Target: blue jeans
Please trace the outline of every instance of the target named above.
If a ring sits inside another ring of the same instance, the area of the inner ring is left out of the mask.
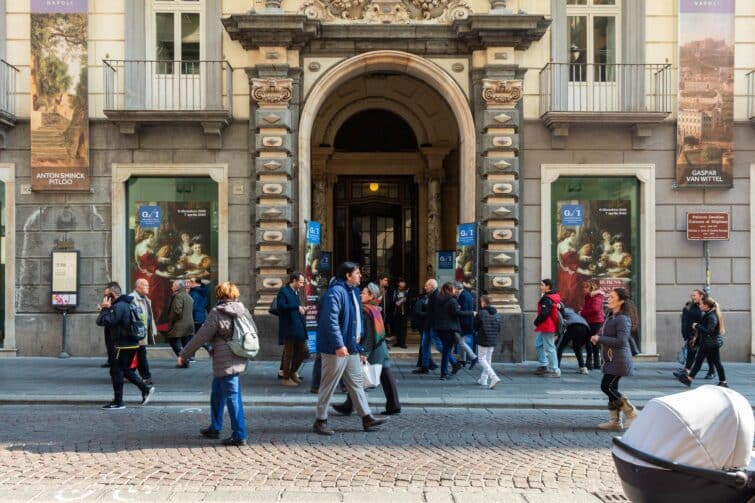
[[[235,374],[222,377],[213,378],[211,394],[211,428],[219,432],[222,430],[224,409],[227,404],[231,424],[232,434],[232,438],[239,440],[245,440],[247,436],[243,407],[242,398],[240,391],[239,374]]]
[[[550,371],[557,371],[559,368],[556,348],[555,343],[555,333],[549,333],[537,332],[535,339],[535,349],[536,347],[538,361],[540,365],[546,367]]]
[[[429,368],[432,366],[431,349],[431,342],[439,352],[443,353],[443,345],[436,331],[434,330],[424,330],[422,333],[420,352],[421,358],[421,368]],[[455,365],[456,359],[450,354],[450,363]]]

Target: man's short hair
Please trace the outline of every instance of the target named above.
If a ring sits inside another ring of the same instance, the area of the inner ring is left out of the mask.
[[[118,282],[116,281],[111,281],[106,284],[106,288],[109,288],[116,287],[120,288],[120,286]]]
[[[337,279],[345,281],[347,274],[351,274],[355,271],[359,269],[359,266],[356,262],[346,261],[339,265],[338,270],[337,268],[336,275]]]
[[[113,295],[118,296],[122,295],[122,291],[120,285],[116,283],[108,287],[110,291]]]
[[[174,283],[178,289],[184,289],[186,286],[186,281],[181,279],[177,279],[179,280],[175,280]]]
[[[300,272],[293,272],[289,277],[289,284],[295,282],[293,281],[297,281],[300,277],[305,276]]]

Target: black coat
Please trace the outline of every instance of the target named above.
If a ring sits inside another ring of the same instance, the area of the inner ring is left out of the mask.
[[[112,336],[116,347],[137,347],[139,343],[132,337],[130,328],[131,322],[129,305],[133,298],[127,295],[120,295],[112,304],[110,308],[101,310],[96,320],[96,324],[110,330]]]
[[[424,330],[431,330],[436,329],[435,325],[435,321],[437,317],[437,305],[439,294],[439,289],[436,288],[432,293],[428,294],[427,298],[427,302],[425,311],[424,326]]]
[[[285,285],[277,294],[277,307],[279,312],[278,341],[279,345],[283,345],[288,340],[307,340],[307,335],[304,316],[298,311],[301,304],[298,296],[294,290],[289,285]]]
[[[462,310],[455,296],[449,296],[447,297],[438,297],[435,304],[435,314],[434,327],[436,331],[455,332],[461,332],[460,317],[464,315],[474,315],[474,311],[462,311]]]
[[[688,340],[695,335],[694,331],[692,327],[693,323],[700,323],[702,318],[703,314],[698,305],[692,302],[688,302],[683,309],[681,317],[681,330],[684,340]]]
[[[474,326],[476,333],[476,339],[477,345],[487,347],[496,347],[498,335],[501,327],[501,318],[494,306],[489,306],[481,309],[475,317]]]
[[[699,337],[698,343],[706,347],[716,347],[716,341],[720,333],[719,321],[715,311],[711,310],[706,312],[703,312],[701,321],[696,326],[696,330]]]

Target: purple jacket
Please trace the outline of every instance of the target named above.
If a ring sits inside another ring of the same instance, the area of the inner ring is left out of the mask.
[[[602,347],[601,353],[604,362],[602,367],[603,373],[618,376],[629,376],[633,374],[633,363],[629,340],[631,336],[631,322],[628,316],[621,314],[616,315],[612,315],[606,320],[602,334],[599,338],[599,342]]]

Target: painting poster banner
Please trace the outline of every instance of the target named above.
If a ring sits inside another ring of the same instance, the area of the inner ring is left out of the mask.
[[[632,282],[638,280],[638,272],[631,253],[633,243],[631,205],[631,200],[593,200],[575,201],[557,201],[557,209],[559,218],[554,239],[556,246],[554,257],[553,270],[557,288],[565,304],[579,311],[583,305],[585,294],[583,288],[586,281],[593,281],[604,293],[621,286],[631,291]]]
[[[457,225],[457,251],[455,273],[455,280],[462,282],[467,289],[471,291],[476,291],[477,287],[477,242],[478,236],[476,223],[466,223]]]
[[[735,0],[679,0],[679,82],[677,120],[676,188],[731,188],[733,184],[732,166],[733,162],[734,41],[735,21]]]
[[[306,230],[305,269],[304,273],[305,279],[305,304],[306,309],[305,320],[307,335],[307,341],[309,352],[312,353],[316,352],[316,339],[319,298],[324,292],[327,287],[327,278],[323,276],[320,265],[321,251],[321,226],[320,222],[308,221]]]
[[[179,279],[196,279],[207,285],[217,281],[217,257],[211,256],[211,205],[210,201],[186,202],[149,201],[135,203],[139,214],[134,216],[139,225],[135,227],[135,246],[130,260],[132,280],[147,279],[150,289],[149,296],[152,301],[153,312],[160,331],[167,329],[167,312],[172,297],[171,281]],[[142,218],[145,208],[158,208],[159,222],[148,218],[146,222]]]
[[[76,191],[89,189],[89,128],[87,66],[88,0],[31,0],[31,62],[30,92],[31,96],[31,180],[32,190],[43,191]]]

